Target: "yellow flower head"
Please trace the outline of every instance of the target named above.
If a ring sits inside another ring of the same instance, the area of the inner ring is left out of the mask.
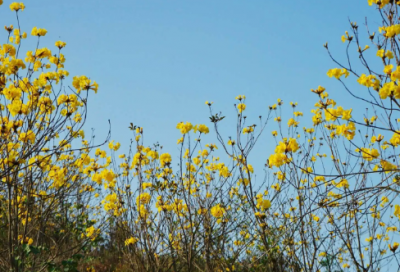
[[[140,205],[138,204],[147,204],[149,203],[151,199],[151,195],[149,193],[145,192],[141,194],[137,197],[136,201],[138,206]]]
[[[20,3],[14,2],[10,4],[10,8],[13,12],[14,11],[18,12],[19,10],[23,11],[25,8],[24,4],[22,2]],[[0,1],[0,6],[3,2],[4,1]]]
[[[195,133],[198,131],[203,134],[207,134],[209,133],[209,129],[206,125],[202,124],[201,124],[194,126],[194,128],[193,129]]]
[[[241,113],[246,109],[246,105],[243,103],[241,103],[237,105],[237,107],[239,111],[239,113]]]
[[[60,49],[66,46],[66,43],[61,41],[57,41],[55,44],[55,46],[59,48]]]
[[[193,126],[190,122],[186,122],[186,123],[181,122],[177,124],[176,128],[180,130],[182,134],[186,134],[192,130]]]
[[[34,27],[31,32],[32,37],[33,36],[39,36],[37,37],[44,36],[47,34],[47,30],[46,29],[42,29],[35,27]]]
[[[125,240],[125,246],[127,246],[135,244],[138,240],[138,239],[134,237],[131,237]]]
[[[391,251],[394,252],[398,249],[399,245],[399,243],[395,242],[393,243],[393,247],[390,243],[388,246]]]
[[[219,204],[215,205],[215,206],[211,208],[211,213],[214,217],[219,218],[221,218],[225,213],[226,212],[224,208],[219,205],[221,204]]]

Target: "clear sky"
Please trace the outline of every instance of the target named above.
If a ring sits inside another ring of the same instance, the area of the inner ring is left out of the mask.
[[[72,75],[87,75],[100,84],[98,95],[91,95],[89,102],[89,116],[86,124],[87,134],[94,127],[98,143],[105,138],[108,128],[108,118],[112,124],[112,139],[122,142],[123,148],[127,146],[132,136],[128,127],[131,122],[144,128],[146,146],[158,141],[171,153],[176,152],[176,141],[181,135],[175,127],[179,121],[190,121],[195,124],[203,123],[211,126],[205,100],[214,101],[214,109],[223,112],[227,117],[223,124],[226,136],[235,134],[235,112],[233,107],[235,95],[243,94],[247,96],[247,115],[252,123],[256,121],[259,115],[266,115],[269,105],[274,104],[277,98],[282,98],[288,108],[290,101],[299,102],[299,109],[305,113],[304,120],[310,120],[310,111],[317,98],[309,90],[322,84],[343,106],[351,106],[338,82],[326,76],[327,70],[335,67],[322,45],[327,41],[336,56],[343,57],[345,47],[339,39],[349,27],[348,18],[362,25],[366,17],[370,17],[370,26],[377,28],[379,24],[374,8],[368,6],[367,0],[342,0],[332,1],[324,0],[282,1],[260,0],[162,0],[122,0],[118,1],[100,0],[70,0],[66,1],[42,0],[26,0],[26,10],[21,13],[21,28],[29,33],[33,26],[47,29],[48,33],[41,45],[53,48],[55,40],[61,40],[67,43],[64,53],[67,60],[65,69]],[[262,165],[272,151],[271,130],[267,128],[259,149],[255,150],[255,155]],[[0,11],[0,17],[3,24],[16,23],[13,13],[7,8],[11,1],[6,0]],[[209,142],[216,142],[213,131]],[[23,51],[34,49],[23,46]]]

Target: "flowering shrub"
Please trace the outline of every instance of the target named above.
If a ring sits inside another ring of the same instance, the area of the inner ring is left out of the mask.
[[[89,155],[94,146],[86,139],[82,127],[85,121],[89,92],[97,92],[98,86],[96,82],[84,76],[74,77],[72,83],[74,89],[64,89],[70,73],[64,69],[65,57],[61,51],[67,44],[59,40],[52,49],[40,46],[48,31],[33,27],[30,38],[19,23],[19,17],[25,9],[24,3],[11,3],[9,7],[16,16],[18,26],[9,25],[5,27],[8,42],[0,46],[0,208],[0,243],[3,247],[0,251],[0,271],[60,271],[57,269],[74,269],[77,265],[85,248],[98,242],[102,221],[96,221],[92,215],[99,212],[91,203],[100,187],[101,181],[93,179],[93,173],[105,168],[110,162],[101,162],[98,156],[93,157]],[[35,39],[37,46],[24,54],[21,49],[24,39]]]
[[[21,46],[28,35],[19,24],[19,17],[27,7],[22,3],[10,3],[9,8],[16,16],[18,27],[5,26],[8,42],[0,46],[0,245],[0,271],[182,271],[378,271],[400,267],[398,254],[400,219],[399,187],[400,179],[397,149],[400,144],[399,112],[400,108],[400,50],[398,46],[400,31],[399,3],[394,1],[368,1],[382,16],[382,26],[372,33],[366,28],[369,45],[360,36],[358,23],[350,22],[350,28],[341,39],[346,45],[347,62],[342,64],[335,59],[328,46],[324,45],[336,66],[327,72],[328,77],[339,82],[353,99],[367,108],[364,114],[339,105],[321,85],[311,91],[318,97],[309,117],[297,110],[299,104],[291,102],[292,115],[285,121],[281,114],[285,106],[282,100],[270,106],[266,116],[259,116],[259,124],[249,124],[245,114],[249,106],[244,95],[237,96],[235,107],[237,117],[236,136],[225,138],[220,131],[224,116],[213,113],[213,102],[205,102],[210,111],[210,123],[217,136],[216,142],[203,145],[204,135],[210,133],[209,125],[180,122],[176,127],[182,135],[177,141],[180,155],[174,158],[159,145],[146,146],[143,140],[144,128],[131,124],[132,145],[118,155],[122,145],[108,139],[99,145],[86,138],[82,128],[86,118],[89,95],[98,91],[99,85],[88,76],[76,76],[68,83],[69,72],[65,69],[66,58],[62,52],[67,43],[56,40],[54,48],[41,48],[41,42],[47,34],[47,29],[34,27],[30,32],[29,39],[35,39],[38,45],[22,57]],[[256,169],[251,165],[250,153],[268,127],[276,144],[273,152],[265,157],[265,169]],[[377,65],[366,56],[366,50],[376,50]],[[256,182],[255,174],[262,170],[268,174],[263,182]],[[303,118],[309,118],[312,126],[302,128]],[[349,87],[351,79],[359,84],[357,91]],[[106,258],[112,260],[111,267],[105,268]],[[107,141],[109,151],[102,148]],[[93,259],[100,258],[102,263],[96,263]],[[354,53],[360,64],[354,63]]]

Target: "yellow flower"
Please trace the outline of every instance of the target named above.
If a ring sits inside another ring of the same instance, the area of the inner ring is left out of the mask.
[[[394,57],[393,53],[391,52],[393,51],[388,50],[385,52],[385,56],[389,59],[393,59]]]
[[[378,158],[380,154],[379,153],[377,149],[373,149],[361,148],[362,153],[362,157],[364,160],[371,161],[376,158]]]
[[[257,207],[261,208],[262,212],[263,211],[270,208],[271,207],[271,203],[270,200],[267,200],[260,198],[258,199],[257,200],[258,204]]]
[[[378,89],[380,85],[380,81],[377,79],[375,75],[370,75],[366,76],[365,74],[362,74],[357,81],[360,84],[367,87],[371,87],[375,89]],[[393,73],[392,74],[393,76]]]
[[[243,170],[247,173],[250,173],[248,172],[254,173],[254,169],[252,165],[248,164],[246,168],[246,166],[243,166]]]
[[[127,246],[135,244],[138,240],[137,238],[131,237],[125,240],[125,246]]]
[[[348,189],[349,188],[349,184],[347,180],[346,179],[342,179],[336,186],[337,188],[341,188],[343,187]]]
[[[389,96],[395,95],[393,96],[398,99],[400,98],[400,87],[397,85],[392,81],[391,82],[387,82],[383,84],[382,88],[379,90],[379,94],[382,99],[386,99]],[[391,75],[392,79],[397,80],[394,78],[397,78],[400,74],[397,68],[396,71],[392,72]]]
[[[275,183],[277,184],[271,185],[271,188],[275,189],[276,191],[280,191],[280,187],[279,183]]]
[[[388,246],[391,251],[394,252],[396,251],[399,246],[399,243],[395,242],[394,241],[393,246],[389,244]]]
[[[386,5],[389,4],[390,1],[388,0],[368,0],[368,3],[371,7],[374,2],[376,4],[380,7],[378,8],[382,8]]]
[[[215,206],[211,208],[211,214],[216,218],[221,218],[225,213],[226,212],[224,208],[219,205],[221,204],[219,204],[215,205]]]
[[[397,147],[400,143],[400,131],[396,131],[393,135],[391,139],[390,138],[390,142],[392,145]]]
[[[389,64],[391,65],[386,65],[384,68],[384,72],[385,74],[389,74],[389,76],[392,72],[394,66],[392,65],[394,64]]]
[[[34,27],[31,32],[32,37],[33,36],[39,36],[37,37],[44,36],[47,34],[47,30],[46,29],[42,29],[35,27]]]
[[[95,152],[96,157],[97,156],[101,156],[99,157],[104,158],[107,156],[106,151],[104,151],[99,148],[97,148]]]
[[[254,131],[254,127],[252,126],[250,126],[243,129],[243,134],[250,133]]]
[[[86,235],[87,237],[92,239],[93,241],[96,238],[99,232],[99,230],[97,229],[92,226],[86,229]]]
[[[114,141],[111,141],[108,146],[109,146],[110,149],[116,151],[120,148],[120,143],[117,142],[114,146]]]
[[[148,188],[151,188],[152,187],[152,183],[150,182],[143,182],[142,185],[142,189],[145,190]]]
[[[238,184],[238,185],[243,184],[246,186],[248,186],[250,182],[249,179],[245,178],[243,179],[239,179]]]
[[[61,41],[57,41],[56,43],[55,41],[55,46],[59,48],[60,49],[66,46],[66,43]]]
[[[301,112],[296,111],[298,112],[294,112],[294,114],[296,117],[301,116],[303,116],[303,113]],[[296,101],[296,103],[297,103],[297,102]]]
[[[161,166],[163,167],[167,164],[171,163],[172,159],[170,154],[168,153],[164,153],[162,154],[161,154],[159,159],[160,161]]]
[[[209,129],[206,125],[202,124],[201,124],[194,126],[194,128],[193,129],[195,133],[198,131],[203,134],[207,134],[209,133]]]
[[[149,203],[151,199],[151,195],[149,193],[145,192],[141,194],[137,197],[136,201],[138,206],[140,205],[138,204],[147,204]]]
[[[346,79],[349,75],[349,73],[346,69],[342,68],[344,69],[337,68],[333,68],[333,69],[328,70],[327,75],[330,77],[335,77],[336,79],[340,79],[341,76],[345,75]]]
[[[330,77],[334,77],[338,79],[339,79],[341,75],[341,70],[337,68],[332,69],[328,70],[327,75]]]
[[[389,25],[391,26],[384,27],[381,29],[385,31],[384,36],[385,34],[386,38],[391,38],[395,36],[400,34],[400,25]],[[385,0],[381,2],[387,2],[390,0]]]
[[[36,137],[35,133],[31,130],[30,130],[26,133],[24,132],[20,133],[19,138],[20,141],[23,142],[27,142],[29,141],[30,143],[34,143],[36,138]]]
[[[343,120],[347,120],[351,119],[352,116],[351,115],[352,109],[348,109],[350,110],[344,110],[342,114],[342,118]]]
[[[24,4],[22,2],[20,3],[14,2],[10,4],[10,8],[13,12],[14,11],[18,12],[19,10],[23,11],[25,8]],[[1,6],[2,2],[2,0],[0,4]]]
[[[381,160],[381,165],[383,170],[388,171],[397,169],[397,166],[387,161],[383,160]]]
[[[186,122],[186,124],[182,122],[181,122],[177,124],[176,128],[180,130],[182,134],[185,134],[191,131],[189,130],[192,130],[193,126],[190,122]]]
[[[242,103],[241,103],[237,105],[237,107],[239,111],[239,113],[243,113],[241,112],[244,111],[246,109],[246,105]]]
[[[177,140],[177,144],[179,144],[183,142],[183,137],[182,137]]]
[[[269,163],[269,167],[276,166],[274,167],[279,167],[285,164],[290,162],[290,160],[286,155],[286,154],[281,153],[278,153],[270,155],[269,160],[268,158]]]
[[[79,94],[82,90],[90,91],[88,90],[93,90],[96,94],[99,86],[96,81],[93,81],[88,78],[85,76],[75,76],[74,78],[73,76],[73,80],[72,84]]]
[[[383,49],[379,49],[381,50],[378,50],[376,55],[379,57],[383,58],[384,56],[385,50]]]
[[[398,217],[400,216],[400,206],[399,205],[395,205],[395,208],[394,215]]]
[[[261,208],[264,210],[269,209],[271,206],[271,201],[267,200],[269,199],[264,199],[261,203]]]
[[[290,118],[288,122],[288,127],[292,127],[291,126],[297,127],[299,123],[300,122],[296,122],[293,118]]]

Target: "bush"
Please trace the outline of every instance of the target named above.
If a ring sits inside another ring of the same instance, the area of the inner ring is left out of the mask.
[[[203,145],[204,137],[211,129],[205,124],[178,123],[177,128],[183,136],[177,140],[180,155],[177,161],[158,144],[146,146],[143,140],[144,128],[130,124],[133,140],[125,153],[116,156],[120,143],[108,142],[109,151],[102,150],[92,139],[86,140],[82,127],[85,121],[89,92],[98,90],[98,83],[85,76],[72,77],[72,88],[64,88],[69,74],[64,69],[65,58],[61,52],[66,43],[59,41],[55,43],[57,54],[39,46],[47,30],[34,28],[31,33],[38,45],[24,60],[19,58],[21,43],[27,36],[20,27],[7,26],[8,42],[0,48],[1,157],[0,162],[0,243],[5,246],[0,251],[0,271],[283,271],[378,271],[392,267],[400,268],[397,237],[400,215],[398,200],[400,176],[397,149],[400,143],[399,110],[400,49],[398,45],[400,30],[398,3],[394,1],[368,0],[369,4],[377,9],[383,23],[376,34],[366,27],[366,38],[361,36],[357,22],[350,22],[350,33],[346,31],[341,40],[346,44],[346,64],[337,61],[327,44],[324,45],[336,66],[326,74],[339,81],[353,100],[367,108],[364,114],[338,105],[321,85],[311,91],[318,97],[311,118],[311,126],[300,129],[302,114],[297,103],[290,102],[292,116],[285,123],[282,116],[285,106],[279,98],[265,116],[259,116],[259,124],[249,124],[245,113],[248,106],[244,95],[236,97],[237,122],[233,137],[224,137],[221,132],[224,116],[215,114],[212,103],[205,102],[210,110],[210,121],[216,134],[216,142]],[[256,181],[250,155],[267,126],[276,142],[276,149],[266,160],[264,182]],[[25,8],[22,3],[11,3],[10,8],[18,17]],[[376,47],[375,62],[367,53]],[[353,77],[361,86],[355,87],[349,82]]]

